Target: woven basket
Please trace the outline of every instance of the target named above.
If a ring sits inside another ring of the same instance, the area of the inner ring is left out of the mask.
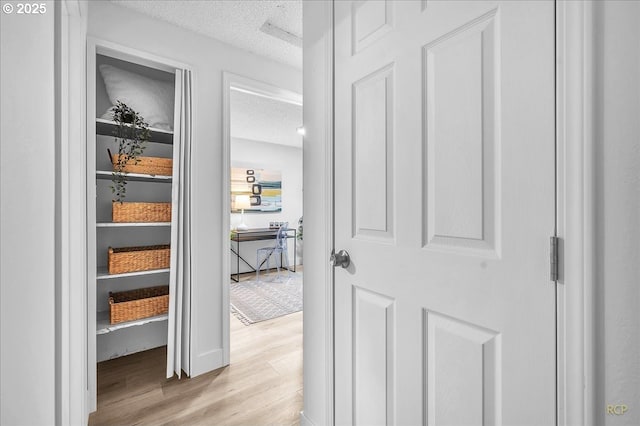
[[[129,160],[125,165],[123,172],[130,173],[134,173],[154,175],[171,176],[172,174],[172,158],[154,157],[138,157],[137,162],[134,160]],[[114,171],[120,155],[118,155],[113,155],[111,159]]]
[[[111,324],[113,324],[145,318],[168,313],[169,293],[169,286],[158,286],[121,292],[109,293],[110,317]]]
[[[171,222],[171,203],[167,202],[156,203],[146,202],[120,202],[114,201],[112,204],[112,221],[120,223],[123,222]]]
[[[149,246],[131,247],[115,248],[109,247],[108,254],[108,268],[109,274],[113,274],[169,268],[170,264],[170,245],[158,245],[156,246]]]

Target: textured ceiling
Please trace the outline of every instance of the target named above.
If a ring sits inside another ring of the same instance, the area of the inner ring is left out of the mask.
[[[111,0],[112,2],[184,28],[222,41],[232,45],[301,69],[302,65],[302,48],[259,30],[267,21],[284,32],[289,33],[295,38],[302,37],[302,0],[198,0]]]
[[[297,147],[302,148],[302,137],[297,132],[297,128],[302,125],[302,106],[233,90],[230,97],[231,105],[231,137],[249,139]]]

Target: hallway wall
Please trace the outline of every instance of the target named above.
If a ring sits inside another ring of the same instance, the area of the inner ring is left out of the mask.
[[[0,374],[1,380],[0,403],[0,425],[50,425],[55,423],[55,340],[56,336],[55,307],[55,182],[54,39],[54,1],[45,1],[47,12],[36,15],[0,13],[0,79],[1,104],[0,147],[0,233],[1,237],[0,282]]]
[[[595,297],[596,323],[595,337],[596,355],[596,403],[594,417],[598,425],[640,425],[640,1],[623,1],[596,2],[595,19],[596,46],[595,55],[596,100],[595,104],[596,182],[596,293]],[[624,415],[608,414],[606,406],[626,403],[628,410]]]

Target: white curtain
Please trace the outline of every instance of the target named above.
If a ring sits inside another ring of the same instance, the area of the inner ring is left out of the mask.
[[[167,378],[172,377],[174,373],[180,378],[183,370],[190,375],[190,353],[191,263],[191,148],[192,126],[191,70],[178,70],[176,74],[176,112],[180,115],[174,130],[174,167],[173,176],[174,182],[172,218],[172,232],[170,287],[170,299],[168,331],[167,360]]]

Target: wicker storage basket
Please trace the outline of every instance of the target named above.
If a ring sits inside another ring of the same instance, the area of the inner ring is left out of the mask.
[[[137,162],[134,160],[129,160],[124,167],[123,172],[130,173],[136,173],[154,175],[172,176],[172,158],[154,157],[138,157]],[[111,157],[111,159],[114,170],[120,156],[116,154]]]
[[[108,268],[109,274],[113,274],[169,268],[170,264],[170,245],[158,245],[156,246],[149,246],[131,247],[115,248],[109,247],[108,254]]]
[[[119,292],[109,293],[110,316],[110,323],[113,324],[145,318],[168,313],[169,293],[169,286],[158,286]]]
[[[120,202],[114,201],[112,204],[112,221],[120,223],[123,222],[171,222],[171,202]]]

